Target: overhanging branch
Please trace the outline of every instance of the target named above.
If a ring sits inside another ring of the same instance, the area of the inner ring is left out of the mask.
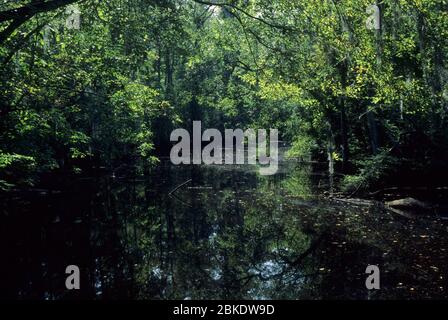
[[[51,11],[70,4],[81,1],[79,0],[59,0],[45,1],[37,0],[30,3],[21,7],[7,10],[0,12],[0,23],[7,21],[14,20],[26,17],[24,18],[28,19],[37,14],[42,12],[46,12]]]

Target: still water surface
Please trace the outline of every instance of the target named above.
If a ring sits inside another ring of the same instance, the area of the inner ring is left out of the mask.
[[[312,170],[311,166],[282,160],[279,174],[270,177],[257,175],[257,168],[246,166],[173,166],[164,161],[146,178],[136,179],[118,175],[86,179],[75,179],[59,192],[47,192],[2,196],[0,221],[0,238],[2,247],[0,297],[30,299],[108,298],[149,299],[402,299],[447,298],[448,254],[448,237],[447,224],[435,217],[410,220],[385,210],[380,205],[358,206],[324,199],[321,187],[328,179]],[[81,290],[68,292],[65,288],[65,267],[71,263],[81,268]],[[365,289],[365,270],[368,264],[377,264],[381,270],[381,290],[369,291]]]

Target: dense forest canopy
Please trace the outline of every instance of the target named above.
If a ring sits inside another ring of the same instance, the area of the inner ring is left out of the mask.
[[[5,190],[37,184],[42,174],[53,172],[82,174],[99,167],[113,170],[124,164],[132,165],[138,173],[148,171],[170,148],[169,133],[177,127],[190,128],[193,120],[201,120],[210,128],[278,128],[282,140],[292,144],[290,157],[334,162],[344,190],[351,192],[366,188],[422,183],[443,184],[448,173],[448,72],[446,64],[448,49],[448,0],[386,0],[379,2],[364,0],[271,1],[265,0],[82,0],[51,0],[13,1],[2,0],[0,4],[0,189]],[[369,15],[365,9],[376,3],[381,13],[380,28],[371,30],[365,26]],[[68,23],[74,4],[80,9],[80,28]]]

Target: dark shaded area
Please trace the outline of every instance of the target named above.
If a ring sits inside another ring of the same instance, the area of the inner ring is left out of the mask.
[[[251,167],[234,168],[230,166],[202,167],[175,167],[163,161],[144,181],[125,177],[76,180],[59,193],[32,193],[18,196],[10,195],[2,198],[1,237],[3,260],[1,271],[3,275],[1,297],[31,299],[119,298],[158,299],[176,298],[271,299],[403,299],[442,298],[446,297],[447,257],[447,224],[436,217],[422,217],[417,220],[409,220],[393,214],[376,205],[370,207],[347,205],[316,197],[316,185],[311,182],[310,167],[288,162],[282,164],[281,173],[274,177],[258,177]],[[76,263],[82,271],[81,290],[72,292],[65,290],[65,266]],[[381,267],[381,291],[365,290],[365,269],[370,263]],[[175,187],[192,180],[175,191],[175,197],[168,195]]]

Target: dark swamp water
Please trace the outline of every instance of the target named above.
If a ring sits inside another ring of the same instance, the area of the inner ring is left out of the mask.
[[[247,166],[175,166],[163,161],[149,177],[138,180],[118,176],[73,180],[60,192],[2,196],[0,223],[1,269],[2,275],[0,297],[28,299],[65,299],[80,298],[113,299],[441,299],[447,298],[448,256],[448,238],[447,223],[433,216],[410,220],[385,210],[379,205],[357,206],[325,199],[317,185],[328,180],[325,176],[311,172],[311,166],[283,160],[278,174],[270,177],[258,176],[256,168]],[[381,272],[381,290],[368,291],[365,286],[365,270],[368,264],[379,265]],[[81,290],[65,290],[65,267],[72,264],[79,266],[81,273]]]

